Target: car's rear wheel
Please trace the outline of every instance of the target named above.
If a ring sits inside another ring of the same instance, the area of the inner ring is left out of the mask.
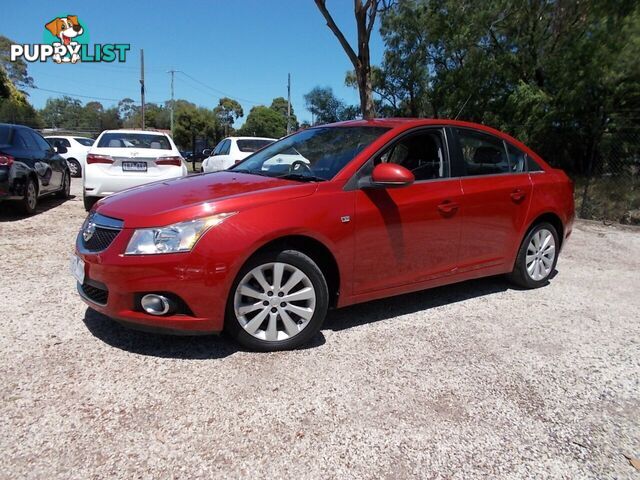
[[[56,194],[57,197],[61,198],[66,199],[70,197],[70,193],[71,177],[69,172],[65,172],[63,178],[63,184],[60,190]]]
[[[559,246],[559,239],[558,234],[555,228],[552,224],[545,222],[536,225],[530,229],[522,243],[517,256],[513,271],[508,277],[515,283],[526,288],[537,288],[546,284],[556,265]]]
[[[82,176],[82,168],[80,164],[77,160],[72,158],[73,159],[68,159],[67,162],[72,177],[76,178]]]
[[[226,308],[225,329],[242,345],[252,350],[265,351],[283,350],[296,348],[308,342],[319,330],[324,320],[328,307],[328,287],[323,273],[312,259],[299,251],[291,250],[265,252],[252,257],[240,271],[231,289]]]
[[[99,199],[98,197],[94,197],[83,195],[83,199],[84,207],[87,212],[91,210],[94,205]]]
[[[28,178],[26,184],[23,198],[20,202],[20,206],[22,211],[27,215],[31,215],[35,213],[37,205],[38,195],[37,189],[35,181],[31,178]]]

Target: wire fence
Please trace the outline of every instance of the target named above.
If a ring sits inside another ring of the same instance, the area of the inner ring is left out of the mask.
[[[605,134],[602,140],[600,148],[590,163],[587,174],[582,176],[575,176],[576,213],[580,218],[636,225],[640,225],[640,129],[634,128],[628,128]]]

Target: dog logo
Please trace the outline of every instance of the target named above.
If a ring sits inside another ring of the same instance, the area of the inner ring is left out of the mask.
[[[54,47],[61,45],[71,47],[80,46],[74,39],[84,33],[84,29],[78,20],[78,17],[74,15],[69,15],[65,17],[59,17],[54,19],[45,25],[45,28],[50,31],[52,35],[60,39],[60,43],[53,43]],[[79,53],[72,52],[69,56],[63,56],[59,53],[53,54],[53,60],[57,63],[68,62],[75,63],[81,60]]]
[[[47,22],[44,26],[42,43],[24,44],[10,44],[10,60],[14,62],[20,59],[30,62],[45,62],[50,59],[59,64],[75,64],[79,62],[88,63],[104,62],[111,63],[116,61],[125,63],[127,53],[131,48],[130,44],[119,43],[89,44],[89,34],[85,25],[79,19],[77,15],[61,15]]]

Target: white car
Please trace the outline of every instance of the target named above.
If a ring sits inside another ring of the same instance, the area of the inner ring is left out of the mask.
[[[227,137],[221,141],[215,148],[209,157],[204,160],[202,164],[202,171],[207,173],[216,171],[225,170],[247,157],[258,150],[276,141],[277,139],[261,137]]]
[[[133,187],[156,181],[177,178],[187,176],[187,168],[182,157],[172,139],[164,133],[152,131],[132,130],[109,130],[101,133],[87,155],[83,187],[84,208],[88,211],[99,198]]]
[[[62,146],[67,149],[67,153],[59,153],[67,161],[72,177],[81,177],[84,171],[86,163],[86,154],[94,143],[94,139],[76,136],[46,136],[45,139],[55,148]]]

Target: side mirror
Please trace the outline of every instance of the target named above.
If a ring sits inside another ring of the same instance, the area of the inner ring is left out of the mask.
[[[209,149],[204,149],[202,152],[202,154],[208,157],[209,156],[211,156],[211,150]]]
[[[61,145],[58,145],[54,147],[55,152],[59,154],[63,154],[68,152],[68,150],[65,146]]]
[[[382,163],[374,167],[371,177],[371,186],[381,188],[397,188],[411,185],[415,180],[414,174],[403,166],[392,163]]]

